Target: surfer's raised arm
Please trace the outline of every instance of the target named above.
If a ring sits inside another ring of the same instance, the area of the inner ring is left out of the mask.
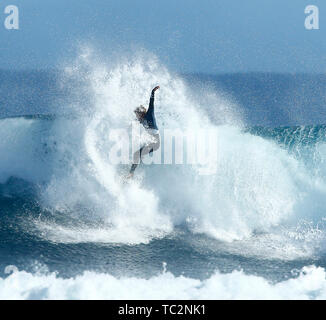
[[[151,95],[148,109],[144,117],[144,119],[146,122],[146,124],[147,128],[151,129],[158,130],[156,123],[156,121],[154,111],[154,99],[155,91],[159,89],[161,87],[157,86],[152,90]]]
[[[154,106],[154,99],[155,91],[159,89],[161,87],[157,86],[152,90],[149,104],[149,109],[148,107],[147,113],[152,112],[153,112]]]

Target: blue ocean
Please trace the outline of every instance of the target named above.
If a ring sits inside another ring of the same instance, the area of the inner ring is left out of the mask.
[[[139,57],[126,61],[104,62],[86,53],[56,70],[0,71],[0,299],[27,299],[326,299],[326,75],[256,73],[234,74],[179,74],[167,68],[154,57]],[[218,160],[216,174],[199,175],[195,167],[180,164],[164,165],[140,165],[132,182],[123,185],[118,177],[126,168],[107,162],[110,145],[108,133],[110,129],[128,127],[133,118],[134,107],[148,103],[150,91],[158,83],[161,88],[155,100],[156,117],[159,128],[177,128],[185,130],[207,127],[218,131]]]

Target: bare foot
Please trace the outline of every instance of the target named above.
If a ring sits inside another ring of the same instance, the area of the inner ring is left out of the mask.
[[[134,173],[129,173],[127,177],[125,178],[129,179],[132,179],[134,175]]]

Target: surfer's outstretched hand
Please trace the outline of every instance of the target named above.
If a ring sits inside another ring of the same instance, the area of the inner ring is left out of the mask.
[[[154,92],[159,89],[160,89],[160,86],[156,86],[152,91]]]

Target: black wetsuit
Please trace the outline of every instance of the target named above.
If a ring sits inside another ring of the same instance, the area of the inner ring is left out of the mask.
[[[141,121],[141,122],[146,129],[151,129],[158,130],[158,128],[156,122],[154,111],[154,99],[155,91],[153,90],[151,94],[149,105],[149,107],[144,117]]]

